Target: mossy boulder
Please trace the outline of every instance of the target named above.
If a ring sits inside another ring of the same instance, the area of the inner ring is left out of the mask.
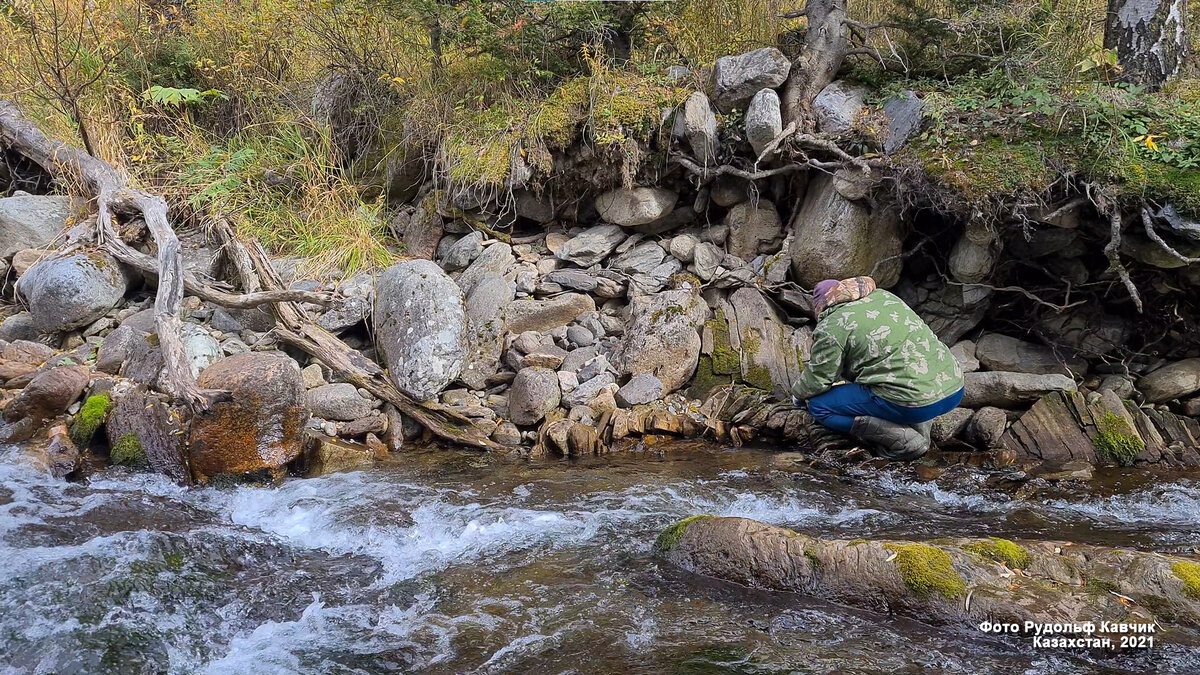
[[[139,468],[148,466],[148,459],[144,448],[134,433],[126,433],[120,437],[110,450],[110,463],[114,465],[126,466]]]
[[[914,593],[923,598],[936,592],[946,598],[953,598],[963,593],[966,587],[962,578],[954,568],[950,556],[943,550],[934,546],[918,543],[907,544],[885,544],[884,549],[894,552],[896,565],[906,586]]]
[[[238,474],[282,468],[301,452],[304,426],[310,415],[304,383],[298,365],[289,357],[259,353],[245,353],[222,359],[206,369],[197,381],[201,388],[231,392],[231,400],[217,402],[206,413],[196,416],[191,423],[188,451],[193,476],[202,483],[219,474]]]
[[[1021,546],[1007,539],[993,537],[986,540],[982,540],[965,546],[964,550],[994,561],[1002,563],[1011,568],[1026,568],[1030,563],[1031,559],[1029,553]]]

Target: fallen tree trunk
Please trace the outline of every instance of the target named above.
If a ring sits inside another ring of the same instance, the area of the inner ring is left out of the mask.
[[[161,197],[129,187],[127,179],[107,163],[80,149],[46,136],[22,115],[12,102],[0,101],[0,136],[8,148],[33,161],[62,184],[80,186],[95,198],[97,207],[95,241],[111,251],[120,238],[114,225],[114,217],[119,216],[142,218],[155,241],[158,251],[156,269],[159,279],[155,303],[155,320],[171,395],[183,401],[194,410],[209,406],[209,397],[199,389],[189,366],[181,335],[180,305],[184,294],[184,270],[177,237],[167,221],[167,204]]]
[[[865,609],[899,614],[937,625],[959,625],[977,629],[984,623],[1019,627],[990,632],[1030,634],[1046,624],[1094,624],[1091,634],[1073,633],[1071,628],[1042,632],[1084,638],[1109,639],[1114,649],[1122,648],[1122,637],[1152,634],[1158,642],[1196,639],[1200,632],[1200,565],[1188,558],[1064,542],[1013,542],[1001,539],[938,539],[935,545],[909,541],[823,540],[748,519],[696,516],[667,527],[654,546],[667,561],[688,571],[762,589],[799,593]],[[1105,647],[1101,644],[1077,644],[1083,647]],[[1136,628],[1120,629],[1121,624],[1134,624]]]

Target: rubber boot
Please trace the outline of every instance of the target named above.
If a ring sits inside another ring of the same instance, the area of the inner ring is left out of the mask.
[[[875,417],[859,416],[854,419],[851,432],[857,438],[869,444],[873,452],[876,456],[895,461],[911,461],[923,456],[930,447],[930,434],[932,423],[927,422],[911,426],[899,424]]]
[[[852,459],[859,455],[865,455],[862,446],[849,436],[840,432],[825,426],[814,420],[808,424],[808,432],[810,443],[815,450],[824,455],[841,459]]]

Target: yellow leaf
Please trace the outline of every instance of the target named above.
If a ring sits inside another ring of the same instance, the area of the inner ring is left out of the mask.
[[[1155,143],[1152,137],[1147,137],[1146,141],[1145,143],[1147,147],[1153,151],[1157,152],[1159,149],[1158,145]]]

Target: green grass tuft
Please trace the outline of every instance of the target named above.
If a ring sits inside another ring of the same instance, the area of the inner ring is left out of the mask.
[[[1146,448],[1143,439],[1130,426],[1125,419],[1110,411],[1104,413],[1097,425],[1097,434],[1093,441],[1093,445],[1101,459],[1112,461],[1122,466],[1132,466],[1136,457]]]
[[[148,467],[148,461],[143,446],[134,434],[126,433],[120,437],[110,450],[110,464],[134,467]]]
[[[105,422],[113,406],[109,392],[89,396],[77,414],[69,430],[69,436],[79,449],[85,448],[89,445],[96,432]]]

